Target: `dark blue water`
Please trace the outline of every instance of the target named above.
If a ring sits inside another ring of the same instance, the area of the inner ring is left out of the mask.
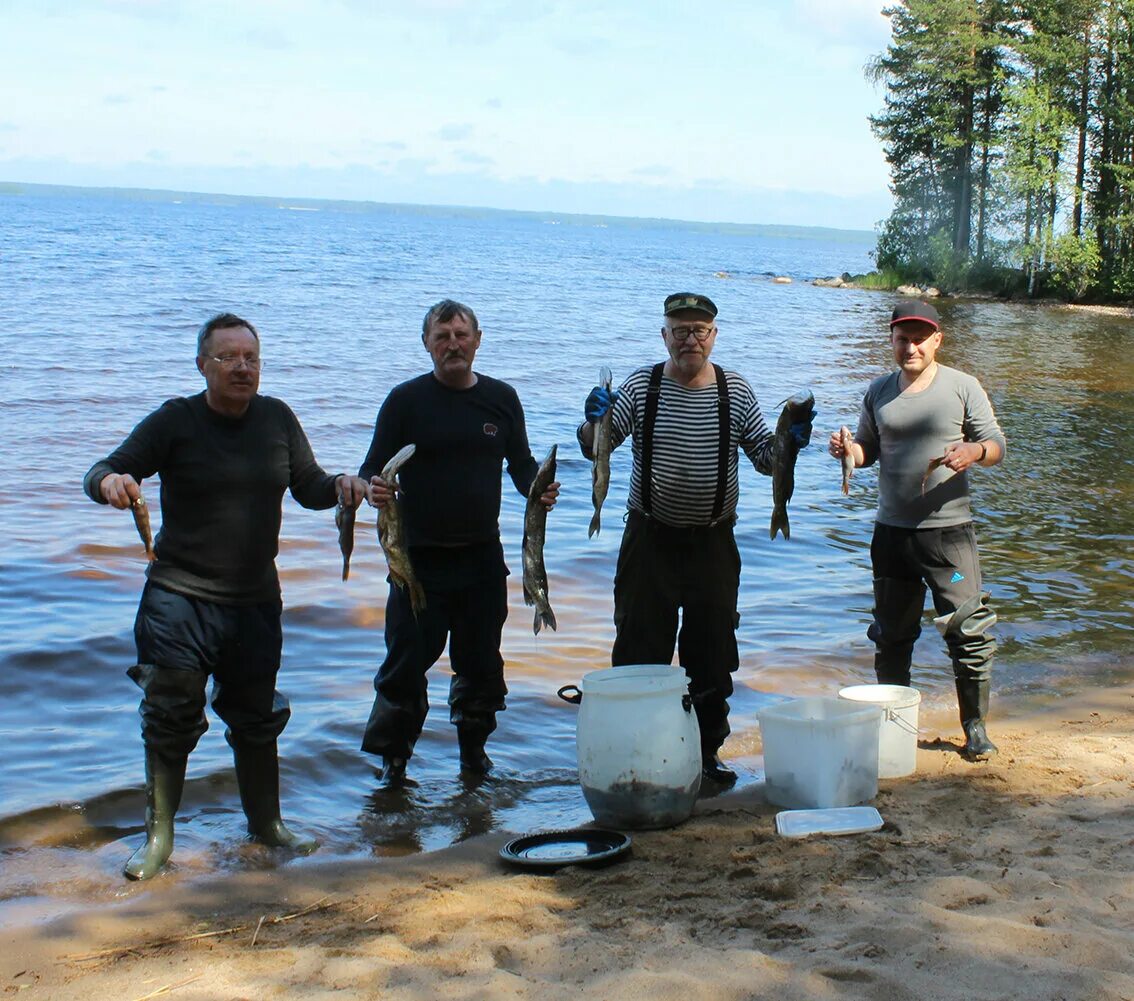
[[[350,582],[342,583],[332,512],[305,512],[286,498],[280,565],[285,598],[283,687],[294,714],[282,741],[285,813],[324,841],[318,858],[396,854],[432,849],[489,829],[527,830],[577,824],[589,818],[575,775],[574,709],[555,698],[555,689],[609,663],[612,578],[629,470],[629,449],[616,452],[602,535],[588,541],[591,473],[573,443],[582,401],[604,363],[621,379],[637,365],[662,359],[660,304],[667,292],[706,291],[721,307],[715,360],[748,376],[771,422],[785,396],[809,386],[818,400],[817,439],[799,459],[790,542],[769,542],[770,482],[744,471],[738,536],[743,562],[738,689],[726,751],[750,782],[756,774],[755,712],[768,694],[832,694],[843,684],[871,681],[869,541],[875,503],[874,474],[859,470],[848,498],[824,444],[828,431],[855,420],[862,390],[890,364],[885,336],[892,295],[812,287],[808,278],[869,268],[869,243],[770,238],[689,227],[385,209],[301,211],[263,203],[197,204],[105,198],[0,196],[0,363],[7,474],[0,485],[0,740],[0,895],[7,915],[126,891],[118,872],[142,830],[141,757],[135,688],[123,673],[133,660],[131,628],[145,564],[129,515],[91,504],[81,493],[81,475],[162,400],[202,388],[194,363],[196,326],[223,308],[255,321],[263,336],[263,391],[289,401],[328,470],[354,470],[367,449],[377,408],[393,385],[430,367],[420,340],[420,317],[437,299],[454,296],[475,308],[485,332],[476,367],[515,385],[525,405],[534,453],[560,443],[561,502],[549,520],[546,560],[560,631],[534,637],[515,575],[503,649],[512,694],[491,748],[499,773],[476,789],[457,780],[455,735],[446,718],[447,662],[431,672],[432,710],[410,770],[416,784],[397,794],[381,789],[358,745],[383,647],[384,565],[375,539],[360,527]],[[1129,319],[987,302],[946,304],[943,360],[982,378],[1011,443],[1005,466],[973,475],[985,574],[1001,619],[996,698],[1017,701],[1130,678],[1134,517],[1134,337]],[[243,822],[222,727],[214,725],[192,757],[175,858],[181,875],[283,863],[241,841]],[[930,707],[952,705],[951,670],[931,625],[918,645],[915,679]],[[506,489],[501,524],[510,564],[519,571],[521,498]]]

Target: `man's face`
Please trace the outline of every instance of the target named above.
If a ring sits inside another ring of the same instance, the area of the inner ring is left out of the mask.
[[[717,331],[714,318],[695,310],[683,310],[666,317],[662,333],[670,357],[681,373],[689,379],[697,375],[706,364],[714,344]]]
[[[940,331],[934,329],[928,324],[918,321],[905,321],[895,324],[891,329],[890,338],[895,362],[908,377],[915,378],[927,369],[933,362],[942,338]]]
[[[467,380],[472,369],[473,361],[481,340],[481,331],[473,329],[471,322],[459,312],[449,320],[442,322],[432,321],[423,341],[433,360],[434,374],[442,383],[459,384]]]
[[[246,326],[215,329],[206,342],[203,355],[197,358],[197,366],[206,379],[207,399],[214,408],[223,412],[243,412],[258,391],[260,376],[260,346],[256,337]]]

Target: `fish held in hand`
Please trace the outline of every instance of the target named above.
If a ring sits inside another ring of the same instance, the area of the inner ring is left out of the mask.
[[[855,460],[852,447],[854,440],[853,434],[848,427],[842,426],[840,430],[840,441],[843,451],[841,462],[842,470],[842,484],[841,488],[844,495],[849,495],[850,483],[855,467]]]
[[[612,423],[613,407],[610,407],[594,427],[592,478],[592,500],[594,512],[588,528],[588,539],[601,530],[600,512],[609,489],[610,473],[610,457],[612,449]],[[604,366],[600,369],[599,385],[609,392],[612,387],[612,373],[609,367]]]
[[[526,504],[522,550],[523,572],[523,592],[525,604],[535,607],[533,630],[537,636],[544,624],[553,630],[557,630],[556,618],[549,601],[547,576],[543,554],[548,510],[540,500],[551,483],[555,481],[557,445],[553,445],[530,485]]]
[[[151,527],[147,504],[143,496],[140,494],[131,504],[131,509],[135,525],[144,547],[147,560],[151,562],[156,559],[154,551]]]
[[[786,539],[790,539],[790,524],[786,505],[794,493],[794,470],[800,447],[791,430],[793,424],[810,423],[814,414],[814,395],[809,391],[791,397],[785,401],[775,429],[772,452],[772,481],[773,509],[770,525],[770,538],[774,539],[778,531]]]
[[[395,497],[380,508],[377,523],[379,541],[386,558],[391,581],[398,586],[408,591],[413,612],[417,616],[425,607],[425,592],[414,572],[405,539],[404,525],[399,498]],[[380,478],[393,490],[396,486],[398,472],[415,453],[415,445],[409,444],[397,452],[387,463],[380,474]]]
[[[355,509],[349,505],[344,503],[340,496],[335,513],[335,523],[338,530],[338,540],[343,559],[342,580],[347,581],[349,576],[350,560],[354,544],[354,530],[356,518]]]

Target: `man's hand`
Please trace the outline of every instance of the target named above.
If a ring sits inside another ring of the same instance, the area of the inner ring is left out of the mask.
[[[129,474],[122,474],[110,473],[101,480],[99,487],[102,496],[110,506],[119,509],[128,509],[141,495],[141,488],[137,481]]]
[[[559,481],[554,481],[549,484],[547,490],[540,496],[540,503],[549,511],[555,506],[561,485]]]
[[[966,442],[956,442],[945,447],[942,465],[949,469],[959,473],[980,462],[983,450],[980,443]]]
[[[586,399],[584,406],[585,420],[590,423],[598,423],[614,405],[619,396],[618,391],[609,390],[601,386],[595,386]]]
[[[397,487],[393,488],[378,476],[376,475],[371,477],[369,484],[366,489],[367,502],[373,507],[380,508],[392,502],[398,492]]]
[[[335,485],[340,504],[351,509],[357,509],[361,503],[368,495],[368,488],[366,482],[359,477],[345,474],[341,474],[336,478]]]

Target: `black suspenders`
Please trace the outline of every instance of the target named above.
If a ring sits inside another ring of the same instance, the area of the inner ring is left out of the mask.
[[[718,455],[716,492],[710,524],[715,524],[722,515],[726,491],[730,440],[730,402],[725,374],[722,368],[713,363],[718,393]],[[652,370],[648,386],[642,438],[641,497],[644,513],[652,515],[652,504],[651,499],[653,435],[660,399],[661,381],[665,363],[658,363]]]

